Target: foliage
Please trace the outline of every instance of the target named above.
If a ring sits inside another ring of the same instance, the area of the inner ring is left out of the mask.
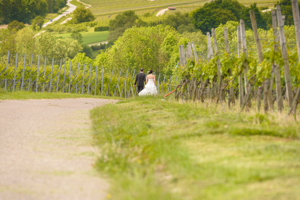
[[[66,3],[64,0],[29,0],[4,0],[0,1],[0,24],[3,23],[9,23],[14,20],[16,20],[20,22],[28,23],[37,16],[45,16],[47,12],[57,12],[59,8],[64,7]],[[58,2],[63,2],[54,10],[50,10],[52,5],[52,1],[53,3]]]
[[[95,26],[94,29],[95,33],[97,31],[108,31],[109,29],[109,27],[107,26]]]
[[[50,13],[54,13],[60,11],[58,10],[62,8],[66,5],[67,1],[68,0],[46,0],[48,7],[48,12]]]
[[[193,19],[193,23],[195,24],[196,28],[200,29],[204,34],[211,31],[211,28],[215,28],[220,24],[224,24],[228,21],[237,21],[242,19],[247,23],[245,23],[247,28],[251,27],[250,19],[249,11],[250,9],[255,10],[256,14],[257,23],[259,28],[266,28],[266,23],[264,22],[260,12],[256,6],[256,4],[252,4],[249,9],[235,0],[216,0],[209,3],[207,3],[202,7],[195,10],[190,13],[191,18]]]
[[[14,28],[16,32],[17,31],[21,29],[25,28],[25,26],[23,22],[19,22],[16,20],[13,21],[9,23],[7,29],[8,27],[8,30],[12,31]]]
[[[75,24],[71,24],[65,23],[67,24],[59,25],[61,24],[55,25],[53,25],[51,24],[44,28],[43,29],[49,32],[68,33],[75,31],[81,32],[86,31],[88,31],[87,26],[85,23]]]
[[[44,18],[41,16],[36,16],[34,20],[33,20],[31,24],[33,29],[34,30],[40,30],[41,29],[43,24],[44,24]],[[37,28],[38,26],[38,29]]]
[[[142,66],[146,71],[151,69],[158,73],[163,72],[168,64],[170,56],[174,51],[176,55],[177,53],[179,39],[182,37],[176,32],[176,30],[168,26],[165,27],[161,25],[154,27],[134,27],[126,30],[124,34],[119,38],[111,48],[97,56],[96,61],[96,65],[104,65],[110,68],[115,67],[119,69],[122,67],[126,68],[139,70]]]
[[[145,22],[140,19],[139,18],[135,13],[134,11],[125,11],[124,13],[117,15],[115,19],[109,21],[109,33],[108,40],[110,41],[114,41],[118,39],[118,37],[122,35],[125,31],[125,30],[134,26],[145,26],[146,24]]]
[[[276,8],[276,5],[280,5],[281,11],[283,16],[284,14],[285,16],[285,23],[283,24],[288,25],[294,25],[293,14],[291,0],[281,0],[277,1],[277,2],[274,7]],[[299,5],[298,4],[300,10],[300,3]],[[271,19],[271,16],[270,17]]]
[[[73,17],[71,21],[72,21],[76,24],[84,22],[89,22],[94,20],[95,18],[95,17],[90,10],[84,7],[84,6],[80,6],[76,8],[73,13]]]
[[[69,58],[73,58],[78,52],[82,51],[82,47],[81,46],[78,42],[79,41],[67,38],[65,39],[57,39],[54,45],[53,46],[52,52],[53,56],[54,57],[58,59]]]
[[[83,38],[81,34],[79,34],[81,33],[77,31],[73,31],[71,35],[71,38],[78,41],[80,43],[82,43],[83,42]]]
[[[191,21],[191,20],[188,15],[188,13],[183,14],[179,12],[175,12],[174,14],[167,15],[165,19],[163,20],[162,24],[167,25],[168,25],[175,28],[179,33],[182,33],[186,31],[189,32],[194,32],[195,30],[195,28]]]

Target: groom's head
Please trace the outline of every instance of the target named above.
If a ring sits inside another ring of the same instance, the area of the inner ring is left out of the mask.
[[[140,72],[143,73],[143,68],[142,69],[141,67]]]

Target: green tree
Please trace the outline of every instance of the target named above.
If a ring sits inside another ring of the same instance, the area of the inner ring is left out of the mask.
[[[17,52],[22,54],[26,54],[25,53],[29,55],[31,54],[35,54],[36,51],[35,46],[35,40],[34,35],[35,33],[30,29],[26,28],[17,32],[16,41]]]
[[[37,30],[37,26],[40,30],[41,29],[43,24],[44,24],[44,18],[41,16],[36,16],[34,20],[33,20],[31,24],[33,29],[33,30]]]
[[[16,20],[13,21],[9,23],[7,28],[11,31],[13,30],[13,29],[17,31],[24,28],[25,26],[23,22],[19,22]]]
[[[37,53],[42,56],[52,57],[51,56],[53,55],[52,50],[53,52],[53,46],[54,46],[56,42],[56,38],[53,34],[49,32],[45,32],[36,37],[36,43]]]
[[[188,13],[183,14],[179,12],[175,12],[175,14],[167,15],[167,17],[163,20],[162,24],[167,25],[168,25],[175,28],[179,33],[182,33],[186,31],[189,32],[193,32],[195,31],[195,27],[188,15]]]
[[[91,11],[83,6],[78,6],[80,7],[77,7],[73,13],[73,22],[77,24],[78,23],[93,21],[95,18],[95,17]]]
[[[78,41],[80,43],[84,42],[83,41],[83,38],[79,31],[73,31],[71,35],[71,38]]]
[[[147,23],[143,21],[136,15],[134,11],[125,11],[125,12],[116,16],[115,19],[109,21],[109,33],[108,40],[110,41],[114,41],[118,39],[125,31],[125,30],[134,26],[140,27],[141,26],[146,26],[147,24]]]
[[[109,67],[124,68],[136,69],[137,70],[142,67],[146,69],[151,69],[158,73],[163,71],[166,69],[174,50],[178,56],[178,44],[180,40],[181,36],[175,29],[169,26],[158,25],[154,27],[133,27],[126,30],[122,36],[118,38],[114,45],[105,52],[103,52],[97,56],[95,64],[99,66],[104,64]]]
[[[79,41],[69,38],[65,39],[57,39],[53,47],[52,52],[52,56],[57,59],[69,58],[73,58],[78,52],[82,51],[82,46],[77,42]]]
[[[211,31],[211,28],[217,28],[220,24],[224,24],[228,21],[238,21],[242,18],[244,20],[248,29],[252,26],[251,25],[249,10],[251,9],[254,10],[258,21],[258,28],[266,28],[266,24],[263,20],[260,10],[256,6],[256,4],[252,4],[249,9],[235,0],[217,0],[207,3],[202,7],[195,10],[190,13],[193,22],[196,28],[200,29],[205,35],[207,31]]]

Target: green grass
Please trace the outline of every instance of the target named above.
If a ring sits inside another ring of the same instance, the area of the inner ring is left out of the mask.
[[[119,102],[113,105],[106,105],[92,110],[91,115],[95,142],[99,145],[101,152],[95,166],[100,171],[110,176],[111,188],[108,195],[112,199],[141,199],[145,200],[186,199],[191,200],[206,199],[226,200],[237,199],[300,199],[300,140],[299,123],[289,118],[275,114],[266,115],[257,113],[239,113],[235,107],[232,111],[213,105],[192,104],[188,103],[184,104],[171,101],[162,101],[160,97],[144,97]]]
[[[83,44],[90,44],[105,41],[107,40],[108,34],[110,32],[106,31],[101,31],[103,32],[81,32],[81,34],[83,38]],[[71,37],[71,33],[66,33],[64,34],[56,34],[57,37],[65,38],[69,38]]]
[[[46,93],[38,92],[39,93],[33,92],[26,92],[22,91],[12,92],[6,92],[1,89],[0,92],[0,100],[14,100],[37,99],[54,99],[73,98],[92,98],[111,99],[123,99],[119,97],[99,96],[89,95],[85,94],[65,93],[52,93],[44,92]]]

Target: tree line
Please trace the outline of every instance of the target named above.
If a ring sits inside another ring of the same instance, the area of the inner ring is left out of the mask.
[[[47,12],[48,13],[53,13],[57,12],[66,5],[67,1],[65,0],[4,0],[0,1],[0,24],[7,24],[14,20],[25,23],[30,23],[32,19],[33,19],[37,16],[45,16]]]

